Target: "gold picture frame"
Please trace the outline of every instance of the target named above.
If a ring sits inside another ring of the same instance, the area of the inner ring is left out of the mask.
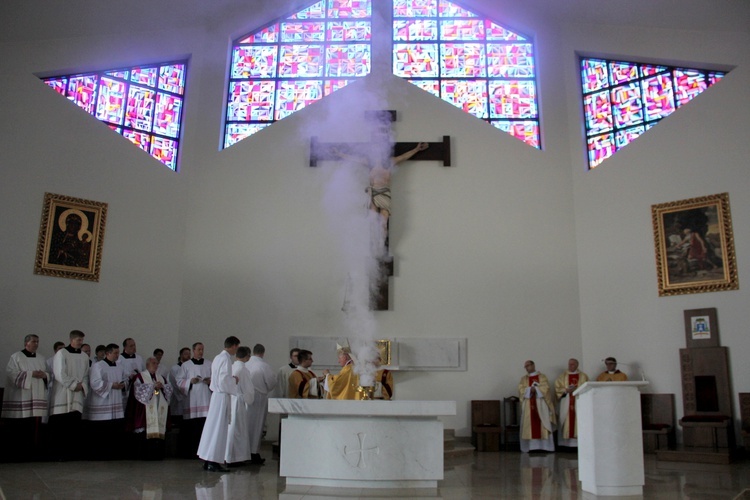
[[[104,203],[45,192],[42,216],[36,254],[34,272],[35,274],[99,282],[104,233],[108,204]]]
[[[391,344],[391,340],[387,340],[376,340],[376,347],[381,357],[381,364],[385,366],[390,366],[392,361]]]
[[[737,268],[728,192],[708,196],[652,205],[652,214],[658,283],[660,296],[700,293],[739,289]]]

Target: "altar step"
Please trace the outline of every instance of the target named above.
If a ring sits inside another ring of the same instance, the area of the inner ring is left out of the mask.
[[[472,456],[475,450],[475,448],[467,441],[461,440],[461,438],[456,438],[454,429],[444,429],[444,460],[468,456]]]

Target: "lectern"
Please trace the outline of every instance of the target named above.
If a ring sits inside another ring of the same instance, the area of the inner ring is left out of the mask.
[[[573,393],[576,398],[578,425],[578,459],[579,477],[583,490],[598,495],[641,495],[643,491],[644,473],[643,447],[641,433],[640,388],[647,386],[649,382],[641,381],[626,382],[588,382],[584,384]]]

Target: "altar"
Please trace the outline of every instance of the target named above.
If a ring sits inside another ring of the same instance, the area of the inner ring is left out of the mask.
[[[269,412],[289,415],[281,421],[280,476],[286,477],[287,485],[374,488],[436,488],[438,480],[443,479],[443,423],[439,420],[440,416],[456,415],[456,401],[357,401],[289,399],[271,398],[269,402]]]

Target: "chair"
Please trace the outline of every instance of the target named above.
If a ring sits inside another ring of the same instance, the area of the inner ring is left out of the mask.
[[[507,451],[512,445],[513,449],[520,448],[520,402],[519,398],[515,396],[507,397],[503,401],[505,420],[503,430],[503,439],[504,449]]]
[[[674,394],[651,394],[641,393],[641,400],[642,431],[643,439],[643,445],[644,453],[653,453],[662,448],[671,449],[675,447],[675,417]],[[662,443],[663,438],[666,442]]]
[[[478,452],[490,452],[499,451],[500,445],[500,437],[502,433],[500,400],[472,400],[471,404],[472,430],[472,442],[476,447]]]

